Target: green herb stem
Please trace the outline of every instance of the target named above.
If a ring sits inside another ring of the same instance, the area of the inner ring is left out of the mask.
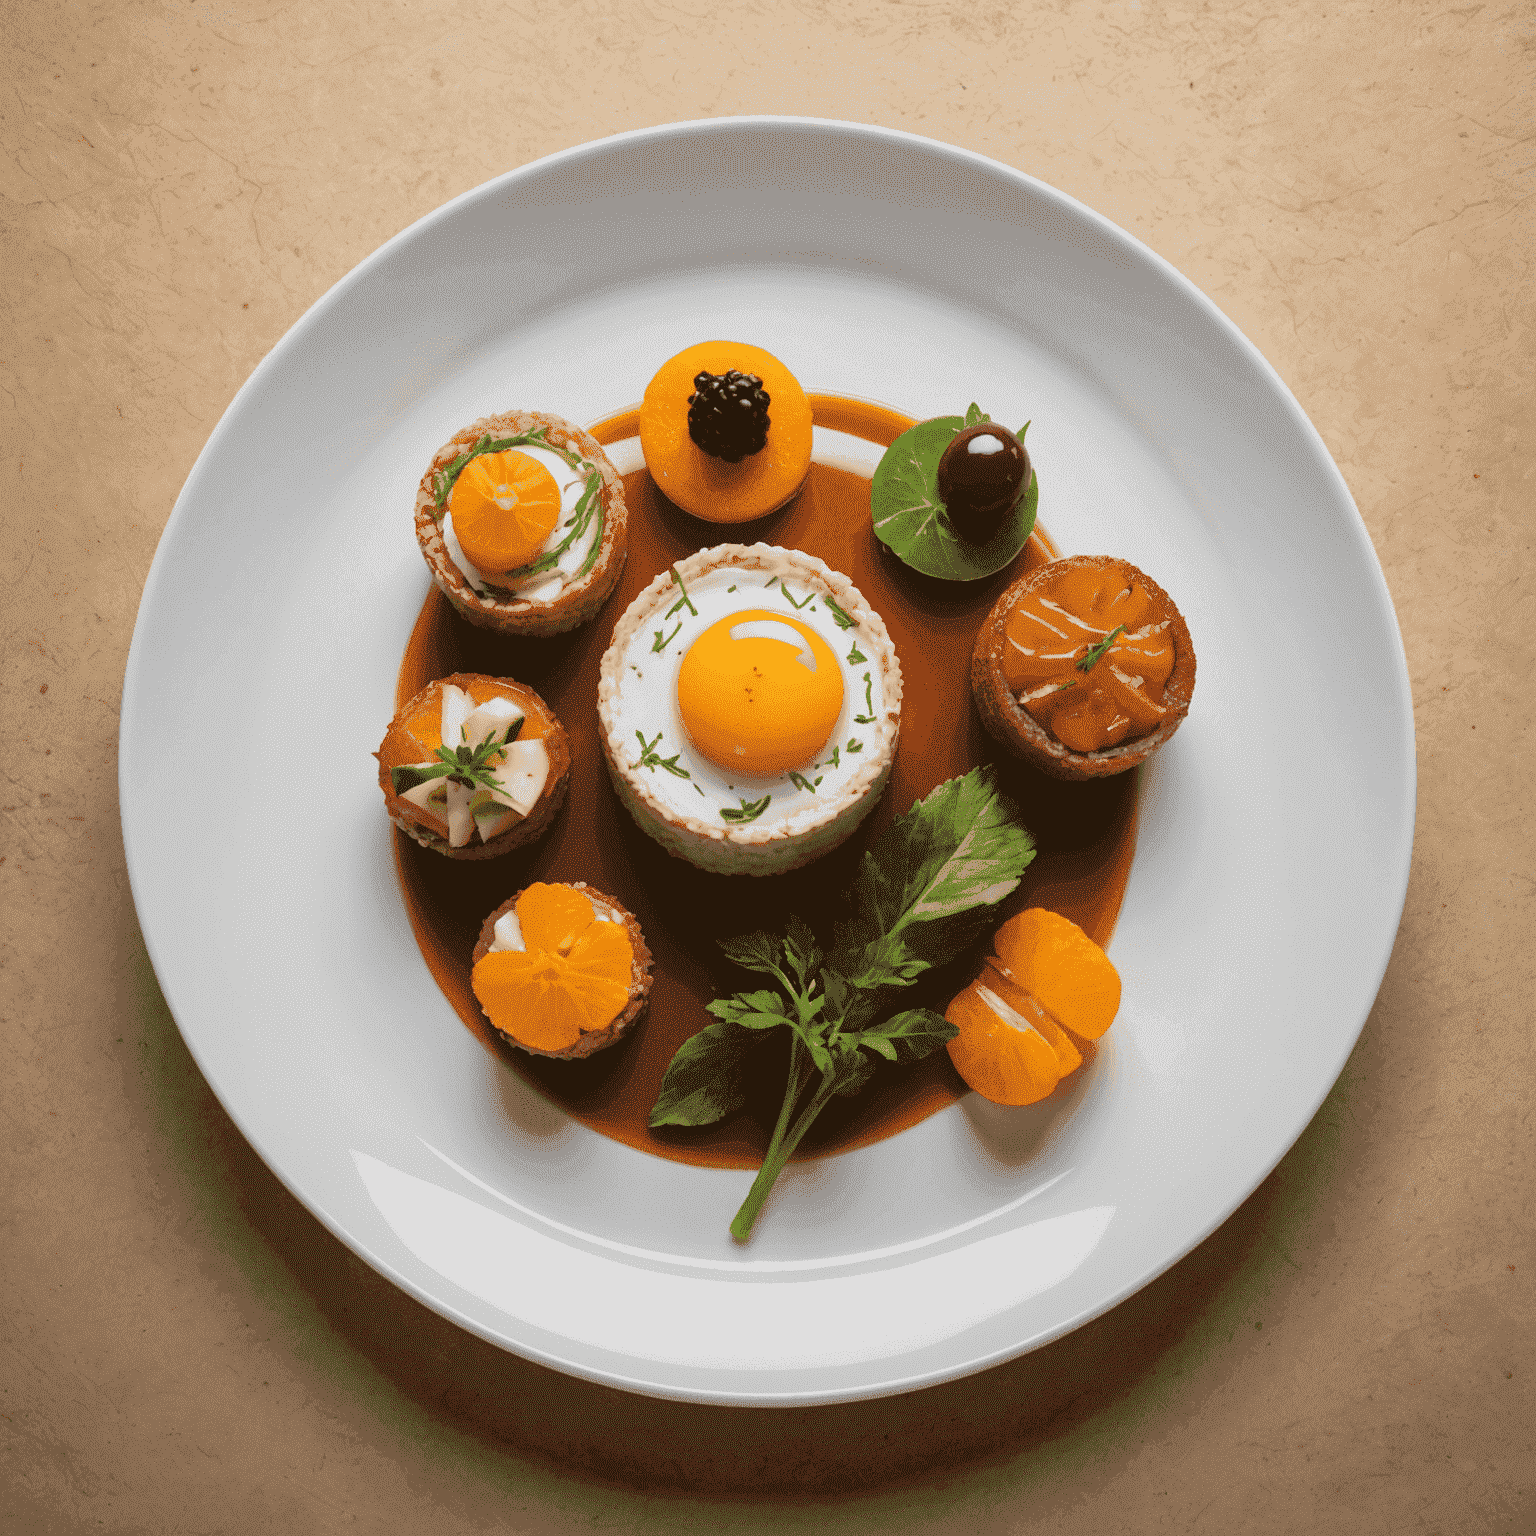
[[[771,1190],[799,1143],[834,1092],[835,1074],[823,1074],[821,1084],[798,1118],[791,1124],[791,1116],[808,1078],[809,1058],[799,1038],[795,1036],[792,1046],[791,1064],[785,1096],[767,1153],[747,1196],[730,1224],[731,1235],[739,1242],[746,1242]]]

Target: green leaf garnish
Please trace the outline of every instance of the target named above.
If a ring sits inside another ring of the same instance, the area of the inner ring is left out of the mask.
[[[811,600],[815,593],[808,592],[803,599],[797,601],[785,583],[780,579],[779,584],[781,592],[791,605],[797,609],[803,609]]]
[[[1120,624],[1099,642],[1095,644],[1075,663],[1078,671],[1087,672],[1109,651],[1117,637],[1124,632],[1125,626]]]
[[[860,650],[856,642],[854,642],[846,659],[850,665],[855,665],[865,663],[869,660]]]
[[[921,422],[900,435],[886,451],[871,481],[871,513],[875,535],[909,566],[923,574],[955,581],[978,580],[1003,568],[1021,551],[1034,525],[1038,502],[1037,475],[1033,473],[1020,499],[990,537],[979,544],[963,540],[955,531],[937,491],[938,462],[951,441],[962,429],[991,419],[973,405],[965,417],[949,416]]]
[[[662,738],[663,733],[659,731],[650,743],[646,741],[641,731],[637,730],[636,735],[641,747],[641,756],[633,766],[637,768],[646,768],[652,771],[659,767],[673,775],[685,779],[692,779],[689,771],[679,766],[680,751],[667,758],[661,758],[654,748]]]
[[[679,633],[683,622],[679,620],[672,633],[664,638],[661,628],[653,632],[654,638],[652,649],[652,653],[660,652]]]
[[[745,1054],[764,1037],[731,1019],[720,1019],[688,1038],[673,1057],[648,1121],[653,1128],[668,1125],[693,1126],[710,1124],[739,1109],[745,1102]]]
[[[895,1064],[918,1061],[958,1032],[930,1008],[906,1009],[877,1021],[893,992],[959,952],[988,924],[989,910],[1013,890],[1033,854],[1033,841],[997,787],[992,769],[980,769],[940,786],[882,834],[867,852],[848,898],[854,917],[838,929],[831,952],[825,953],[807,924],[792,916],[782,937],[759,931],[720,944],[729,959],[746,969],[772,977],[778,990],[760,988],[713,1001],[707,1006],[715,1021],[683,1044],[667,1069],[650,1124],[707,1125],[744,1103],[744,1061],[751,1044],[782,1025],[791,1033],[791,1056],[785,1095],[763,1164],[730,1229],[736,1240],[745,1241],[780,1171],[830,1098],[857,1094],[882,1060]]]
[[[892,824],[863,856],[852,894],[854,917],[837,928],[830,962],[856,986],[868,989],[905,984],[921,971],[958,953],[977,937],[988,921],[986,910],[1012,891],[1034,855],[1034,841],[1018,820],[1016,808],[997,786],[995,770],[988,765],[940,785],[908,815]]]
[[[721,807],[719,813],[723,820],[734,823],[745,823],[757,819],[767,808],[771,801],[771,795],[766,794],[757,801],[749,802],[744,798],[740,798],[740,808]]]
[[[816,790],[814,785],[803,776],[795,771],[790,771],[788,777],[800,789],[814,794]]]
[[[846,745],[845,750],[851,754],[862,751],[863,745],[859,739],[851,737]]]

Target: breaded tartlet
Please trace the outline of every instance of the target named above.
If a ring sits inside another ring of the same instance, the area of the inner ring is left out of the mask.
[[[901,668],[884,623],[850,581],[814,556],[772,546],[727,544],[698,552],[657,576],[621,616],[602,661],[598,693],[600,731],[609,773],[621,800],[642,829],[671,853],[709,871],[769,876],[809,863],[843,842],[876,803],[888,780],[898,743],[902,694]]]
[[[567,734],[554,713],[533,689],[510,679],[459,672],[426,685],[395,714],[377,754],[379,782],[391,821],[422,846],[456,859],[491,859],[533,842],[549,828],[567,794],[571,759]]]
[[[972,660],[972,692],[987,732],[1012,752],[1058,779],[1090,779],[1123,772],[1146,760],[1173,735],[1189,709],[1197,663],[1187,624],[1167,593],[1130,562],[1110,556],[1072,556],[1035,567],[1002,595],[978,634]]]
[[[534,884],[517,893],[485,918],[472,958],[472,986],[491,1024],[503,1038],[529,1053],[561,1059],[580,1059],[617,1042],[633,1028],[645,1011],[651,986],[651,956],[636,918],[614,899],[580,881],[568,884]]]
[[[415,508],[416,536],[435,581],[465,620],[507,634],[546,636],[572,629],[594,617],[621,575],[627,552],[627,514],[622,479],[594,437],[561,417],[533,411],[512,411],[479,419],[439,448],[419,485]]]

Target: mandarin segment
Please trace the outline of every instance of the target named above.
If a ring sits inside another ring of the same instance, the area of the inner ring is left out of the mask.
[[[1005,922],[994,936],[995,955],[986,959],[980,976],[954,998],[944,1016],[961,1032],[947,1046],[956,1069],[971,1088],[994,1102],[1016,1106],[1037,1102],[1082,1064],[1083,1057],[1072,1035],[1095,1041],[1108,1029],[1118,1010],[1121,988],[1118,973],[1101,948],[1074,922],[1048,909],[1030,908]]]
[[[1047,1038],[1024,1017],[1014,1013],[979,981],[972,983],[952,1001],[944,1016],[960,1033],[946,1043],[951,1060],[968,1085],[995,1103],[1018,1106],[1035,1103],[1049,1095],[1061,1077],[1059,1059]]]
[[[527,888],[517,900],[516,911],[528,951],[568,956],[580,938],[593,923],[595,915],[591,901],[585,894],[565,885],[535,883]]]
[[[1121,984],[1118,972],[1101,947],[1068,918],[1046,909],[1030,908],[1005,922],[994,937],[994,948],[1005,969],[1019,985],[1033,995],[1057,1022],[1083,1039],[1098,1040],[1111,1025],[1120,1005]]]
[[[514,951],[496,951],[487,955],[473,967],[471,982],[476,996],[495,1028],[519,1042],[550,1053],[566,1050],[577,1042],[581,1033],[581,1013],[571,1005],[560,984],[560,969],[545,955]]]
[[[1072,1039],[1035,996],[1019,985],[992,957],[985,964],[980,984],[1023,1018],[1045,1038],[1056,1056],[1060,1076],[1065,1077],[1082,1065],[1083,1057]]]

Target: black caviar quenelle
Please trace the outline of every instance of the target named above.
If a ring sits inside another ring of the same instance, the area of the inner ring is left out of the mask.
[[[688,425],[690,439],[704,452],[733,464],[764,449],[768,433],[770,397],[763,388],[761,377],[732,369],[720,376],[702,370],[694,379],[695,392],[689,396]]]

